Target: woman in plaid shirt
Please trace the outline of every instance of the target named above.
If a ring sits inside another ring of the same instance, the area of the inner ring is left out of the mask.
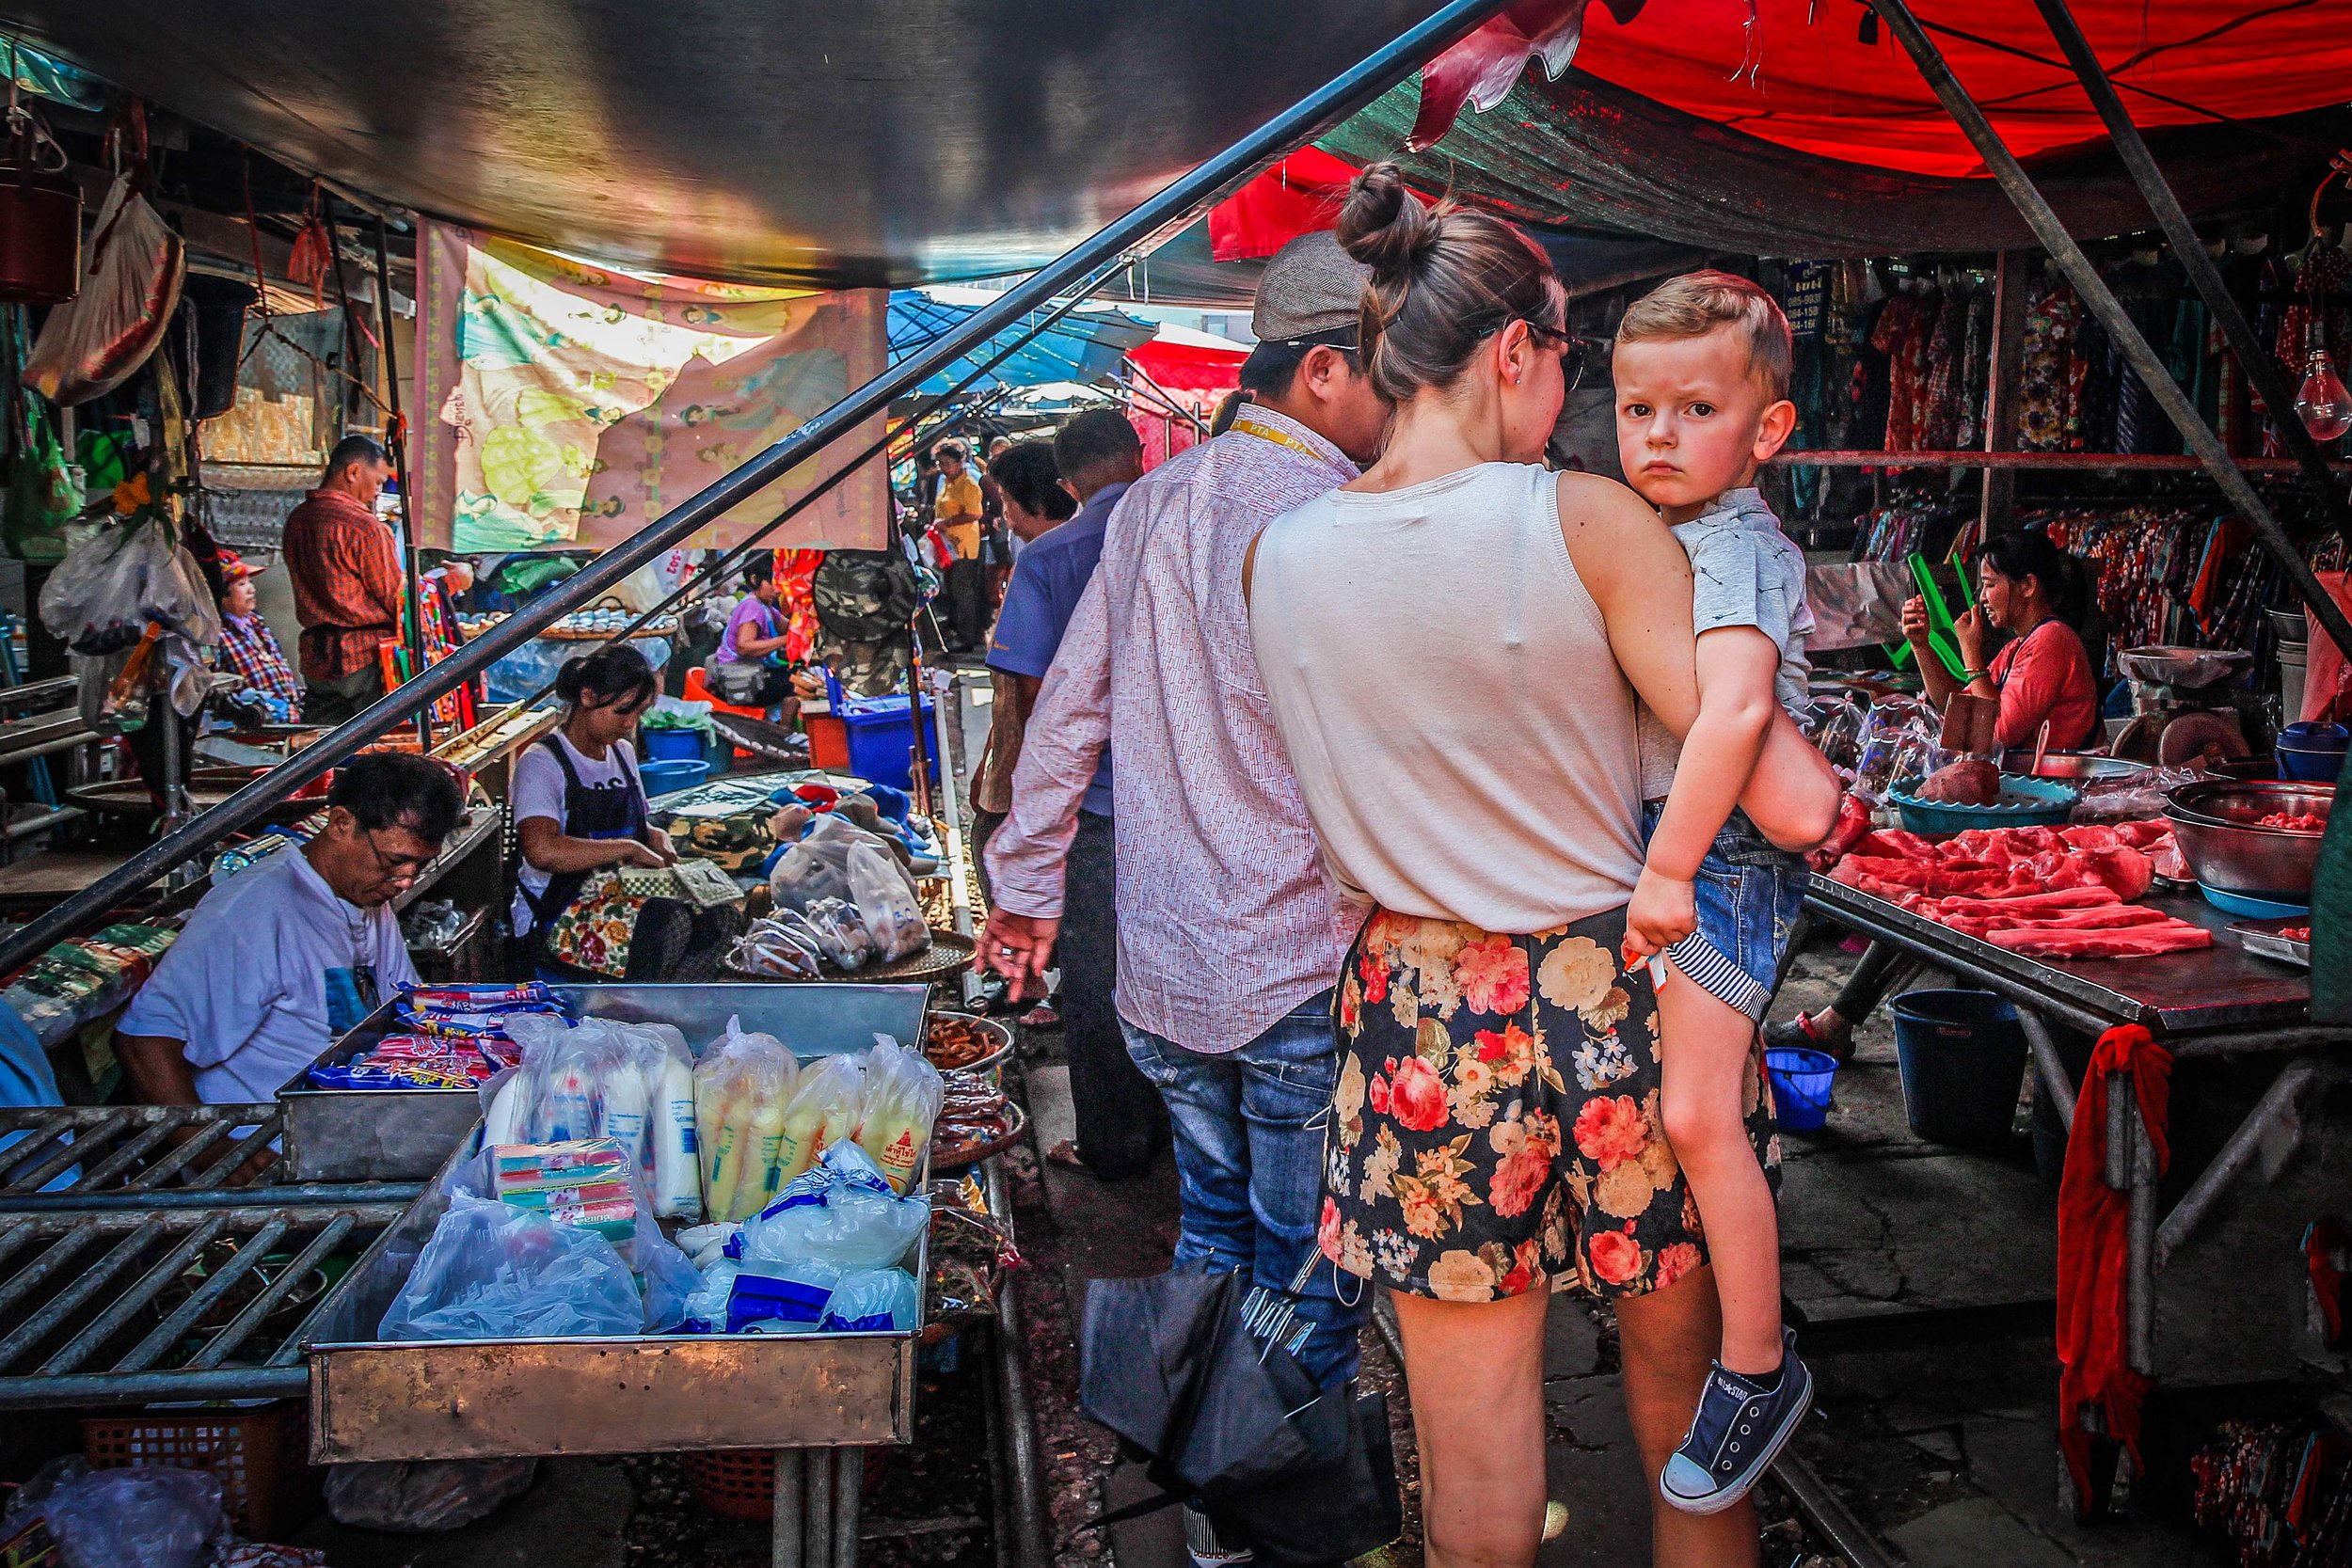
[[[216,668],[240,677],[245,684],[239,695],[248,692],[257,697],[272,722],[294,722],[299,715],[304,692],[266,621],[257,612],[254,578],[259,570],[225,549],[220,556],[225,590],[222,601],[222,630]]]

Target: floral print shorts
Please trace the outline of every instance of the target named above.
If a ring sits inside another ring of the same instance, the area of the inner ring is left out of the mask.
[[[1327,1148],[1319,1245],[1338,1268],[1418,1295],[1471,1303],[1576,1284],[1608,1295],[1635,1295],[1669,1285],[1707,1259],[1699,1215],[1661,1127],[1661,1054],[1654,989],[1644,965],[1626,971],[1619,957],[1626,912],[1621,909],[1534,936],[1492,935],[1462,924],[1374,911],[1352,948],[1334,1010],[1340,1066]],[[1743,1088],[1748,1128],[1768,1177],[1777,1182],[1779,1152],[1758,1046]]]

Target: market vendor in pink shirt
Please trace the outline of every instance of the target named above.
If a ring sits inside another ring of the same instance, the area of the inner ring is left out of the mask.
[[[1917,657],[1929,697],[1940,710],[1957,689],[1999,701],[1996,741],[2002,749],[2034,746],[2046,721],[2050,749],[2075,750],[2095,746],[2101,736],[2097,686],[2088,655],[2074,624],[2084,609],[2079,564],[2036,530],[1999,534],[1978,556],[1980,604],[1957,619],[1952,629],[1965,671],[1962,681],[1955,681],[1931,651],[1925,601],[1915,596],[1903,607],[1902,627]],[[1983,654],[1990,631],[1996,626],[2011,638],[1988,663]]]

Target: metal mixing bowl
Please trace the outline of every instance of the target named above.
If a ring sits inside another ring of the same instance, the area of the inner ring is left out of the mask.
[[[2002,772],[2049,779],[2085,781],[2122,777],[2149,770],[2149,764],[2088,752],[2050,751],[2044,753],[2039,769],[2033,767],[2033,748],[2020,747],[2005,752],[2001,764]]]
[[[2283,902],[2307,903],[2313,882],[2323,833],[2255,826],[2262,816],[2277,814],[2328,816],[2334,792],[2333,786],[2300,782],[2206,779],[2182,786],[2169,793],[2167,815],[2186,864],[2199,882],[2220,891]]]

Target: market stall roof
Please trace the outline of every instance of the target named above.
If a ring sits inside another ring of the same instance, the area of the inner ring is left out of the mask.
[[[1319,141],[1340,163],[1308,154],[1261,177],[1216,216],[1213,251],[1220,260],[1264,255],[1300,229],[1327,223],[1347,166],[1394,155],[1424,190],[1455,192],[1539,228],[1648,237],[1715,249],[1797,256],[1984,249],[2030,243],[2026,228],[1892,40],[1864,41],[1859,8],[1804,0],[1757,0],[1752,31],[1723,0],[1619,0],[1616,11],[1579,0],[1527,0],[1432,66],[1437,90],[1406,83]],[[2073,8],[2192,214],[2302,194],[2352,128],[2342,107],[2352,74],[2352,0],[2074,0]],[[2095,116],[2029,0],[1922,0],[1914,8],[2076,233],[2094,236],[2148,228],[2149,210],[2113,158]],[[1581,15],[1574,67],[1553,81],[1541,66],[1521,71],[1548,26],[1566,30]],[[1473,91],[1488,113],[1462,107]]]
[[[1082,309],[1070,312],[975,383],[970,391],[984,394],[1007,387],[1026,387],[1064,381],[1092,382],[1117,371],[1123,356],[1154,339],[1156,325],[1112,309]],[[935,287],[893,292],[889,305],[888,334],[891,358],[894,363],[950,331],[999,296],[983,289]],[[1026,320],[1009,326],[922,385],[922,394],[940,394],[956,386],[964,376],[1026,330]]]
[[[740,6],[707,0],[652,7],[613,0],[454,8],[436,0],[0,0],[0,25],[117,85],[361,195],[574,253],[691,276],[748,281],[873,286],[981,276],[1038,266],[1438,9],[1438,0],[1196,0],[1175,5],[1101,4],[1099,0],[900,0],[886,6]]]

